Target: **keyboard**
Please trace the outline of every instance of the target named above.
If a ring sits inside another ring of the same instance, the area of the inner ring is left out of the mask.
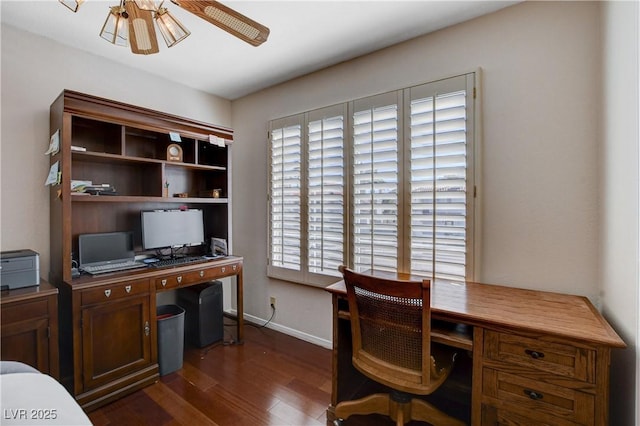
[[[146,267],[146,265],[142,263],[133,261],[124,262],[114,263],[102,265],[87,265],[82,267],[81,270],[92,275],[103,274],[101,273],[117,272],[126,270],[137,269]]]
[[[156,267],[156,268],[172,266],[177,266],[194,263],[207,261],[205,259],[199,256],[186,256],[182,257],[160,260],[149,265],[152,267]]]

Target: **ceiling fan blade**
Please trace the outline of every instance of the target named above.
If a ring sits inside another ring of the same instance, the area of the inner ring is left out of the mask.
[[[270,30],[266,27],[241,14],[234,10],[216,1],[208,0],[170,0],[175,4],[224,30],[250,44],[254,46],[258,46],[267,40]]]
[[[125,8],[128,15],[129,29],[129,38],[131,51],[135,54],[149,54],[158,53],[159,49],[153,19],[153,12],[149,10],[140,9],[133,0],[127,0],[125,3]]]

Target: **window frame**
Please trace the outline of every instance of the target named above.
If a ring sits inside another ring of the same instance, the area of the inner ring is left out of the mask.
[[[337,270],[329,275],[309,271],[309,249],[307,235],[309,200],[308,185],[309,145],[309,123],[337,112],[342,114],[343,120],[344,219],[343,223],[344,229],[343,251],[345,264],[352,265],[354,260],[353,227],[353,162],[352,157],[354,146],[353,124],[354,112],[362,105],[374,105],[378,99],[395,99],[397,111],[398,181],[398,230],[397,271],[409,271],[411,266],[411,203],[411,136],[411,93],[431,87],[446,87],[452,80],[463,79],[466,92],[465,112],[466,116],[466,156],[465,277],[466,281],[473,281],[477,275],[476,267],[479,263],[479,231],[478,224],[480,205],[478,194],[480,164],[479,99],[480,69],[478,70],[417,85],[350,101],[270,121],[268,143],[268,199],[267,277],[318,287],[324,287],[338,281],[340,276]],[[301,130],[301,160],[300,165],[301,183],[300,209],[301,213],[300,246],[301,253],[300,271],[273,265],[272,238],[274,231],[271,226],[272,214],[272,132],[288,123],[297,123]]]

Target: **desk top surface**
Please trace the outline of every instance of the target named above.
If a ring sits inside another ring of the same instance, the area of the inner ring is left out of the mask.
[[[58,293],[58,289],[45,280],[41,278],[39,285],[7,290],[2,290],[0,294],[0,302],[1,304],[12,302],[55,295]]]
[[[586,297],[556,293],[530,290],[470,282],[464,283],[456,283],[436,280],[431,287],[431,301],[432,313],[434,317],[472,325],[502,327],[565,337],[606,346],[624,348],[625,344],[619,336]],[[346,294],[345,281],[339,281],[325,289],[336,295]],[[401,279],[421,279],[402,274]]]
[[[243,263],[243,257],[230,255],[229,256],[211,259],[201,262],[174,265],[160,268],[151,267],[129,270],[93,275],[84,274],[79,277],[73,279],[68,285],[76,289],[84,288],[116,282],[120,282],[124,279],[134,280],[139,279],[155,278],[169,274],[181,273],[185,273],[205,268],[209,268],[222,267],[227,265]],[[235,271],[230,268],[225,276],[238,274],[240,270]]]

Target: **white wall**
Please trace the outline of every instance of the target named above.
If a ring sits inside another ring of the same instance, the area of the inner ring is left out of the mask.
[[[75,49],[69,48],[46,39],[2,24],[1,31],[1,113],[0,182],[1,186],[0,213],[0,250],[28,248],[40,253],[40,275],[47,278],[49,270],[49,191],[44,185],[50,161],[44,154],[49,144],[49,106],[64,89],[74,90],[224,126],[231,127],[231,108],[230,101],[194,90]]]
[[[603,309],[605,315],[628,345],[626,350],[614,351],[611,385],[611,425],[640,425],[640,384],[640,353],[638,349],[640,293],[640,277],[639,180],[640,176],[639,127],[640,114],[639,103],[639,53],[638,49],[640,8],[637,2],[607,2],[603,9],[604,80],[603,95],[603,124],[601,154],[601,252],[602,272],[601,276]]]
[[[599,291],[598,204],[597,200],[601,77],[600,30],[600,6],[596,3],[526,2],[497,12],[310,75],[232,102],[232,118],[236,136],[234,172],[234,238],[236,251],[245,256],[246,311],[264,319],[269,313],[269,295],[277,298],[278,311],[274,320],[279,326],[315,336],[322,342],[331,340],[331,300],[324,291],[269,279],[265,276],[267,252],[267,123],[271,119],[389,90],[401,88],[481,67],[483,71],[483,135],[481,159],[484,172],[479,191],[483,207],[480,269],[476,279],[491,283],[585,295],[597,302]]]

